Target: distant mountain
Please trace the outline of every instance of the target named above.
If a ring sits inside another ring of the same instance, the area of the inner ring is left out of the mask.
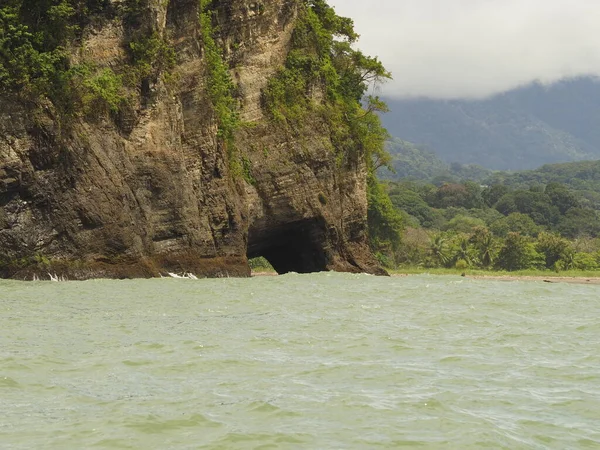
[[[545,165],[537,169],[517,172],[492,172],[486,181],[491,184],[503,184],[517,188],[523,188],[538,184],[544,185],[550,183],[562,183],[576,189],[588,189],[600,192],[600,160],[593,161],[582,161],[566,163],[551,164]]]
[[[550,183],[560,183],[565,185],[574,190],[579,191],[589,198],[594,200],[595,204],[594,208],[600,210],[600,160],[594,161],[584,161],[545,165],[537,169],[518,172],[492,172],[488,178],[484,178],[482,182],[489,185],[502,184],[515,189],[528,189],[532,186],[544,186]]]
[[[592,78],[578,78],[560,82],[549,86],[534,84],[483,100],[475,101],[451,101],[424,99],[387,100],[391,111],[383,116],[383,122],[391,134],[434,150],[439,158],[448,163],[477,164],[487,168],[499,170],[516,170],[531,169],[545,164],[600,158],[600,81]]]
[[[416,145],[398,138],[394,138],[386,143],[386,148],[392,158],[391,162],[394,172],[391,172],[385,169],[381,171],[380,176],[387,179],[395,179],[410,178],[420,180],[428,180],[438,175],[449,171],[449,165],[440,160],[433,151],[423,146]]]
[[[465,165],[458,163],[449,164],[438,158],[435,152],[425,146],[419,145],[397,138],[393,138],[386,143],[386,148],[391,156],[391,165],[394,170],[390,171],[384,168],[380,169],[379,176],[384,179],[391,180],[410,179],[437,182],[449,181],[456,182],[463,180],[469,180],[480,181],[491,176],[493,172],[480,166],[474,165]]]

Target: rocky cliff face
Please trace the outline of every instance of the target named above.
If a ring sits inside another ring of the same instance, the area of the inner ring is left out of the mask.
[[[67,128],[60,123],[51,104],[32,105],[8,96],[0,97],[0,276],[26,279],[49,272],[73,279],[96,277],[150,277],[172,272],[188,272],[208,276],[249,276],[248,257],[265,256],[279,272],[307,272],[324,270],[381,273],[367,246],[366,213],[366,168],[360,156],[340,163],[332,152],[327,123],[317,120],[296,131],[267,121],[261,106],[261,90],[285,59],[298,9],[297,0],[222,0],[217,10],[218,37],[235,82],[242,123],[235,136],[235,150],[221,142],[206,94],[206,63],[201,44],[198,0],[152,0],[144,13],[145,23],[167,38],[176,51],[175,78],[168,83],[157,79],[142,86],[134,106],[115,120],[77,118]],[[89,25],[71,52],[73,61],[113,68],[124,66],[127,57],[123,47],[128,30],[122,21],[108,19]],[[232,157],[242,162],[243,175],[232,170]]]

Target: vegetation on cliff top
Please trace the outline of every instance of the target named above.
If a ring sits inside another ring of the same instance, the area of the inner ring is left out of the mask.
[[[369,88],[392,77],[376,57],[366,56],[354,46],[359,37],[354,30],[352,19],[338,16],[324,0],[303,0],[300,15],[292,37],[291,48],[284,65],[270,81],[263,94],[263,103],[272,120],[285,123],[292,129],[301,129],[306,116],[319,117],[327,124],[334,151],[341,163],[363,158],[368,166],[368,221],[371,245],[376,252],[393,251],[399,239],[403,221],[375,177],[375,171],[390,160],[385,150],[385,144],[388,134],[381,124],[378,113],[387,111],[387,106],[376,96],[368,95]]]
[[[142,26],[142,16],[149,0],[127,0],[116,6],[106,0],[9,0],[0,9],[0,93],[17,95],[23,99],[37,103],[43,99],[51,100],[62,118],[81,114],[97,116],[107,113],[116,114],[130,102],[134,93],[142,91],[142,86],[170,69],[175,63],[175,52],[157,32],[150,27]],[[126,50],[129,57],[128,64],[117,72],[111,67],[101,67],[89,62],[73,65],[69,56],[77,42],[85,25],[99,17],[109,18],[118,17],[128,24]]]
[[[390,79],[391,75],[377,58],[367,56],[353,47],[358,37],[353,28],[353,23],[351,19],[338,16],[324,0],[305,0],[293,34],[291,48],[283,68],[270,81],[264,92],[264,106],[274,120],[286,122],[292,126],[300,126],[302,120],[309,114],[315,114],[323,118],[331,130],[331,138],[336,151],[349,156],[355,152],[366,157],[370,166],[372,160],[384,158],[384,142],[388,135],[381,125],[377,112],[388,108],[377,96],[367,95],[369,88],[375,84]]]

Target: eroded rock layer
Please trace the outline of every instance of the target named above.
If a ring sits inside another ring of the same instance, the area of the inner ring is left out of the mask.
[[[197,0],[153,1],[146,15],[149,24],[170,41],[178,58],[169,84],[159,79],[141,87],[142,93],[132,109],[114,118],[91,120],[80,116],[64,127],[51,104],[30,104],[9,96],[0,97],[0,276],[27,279],[52,273],[72,279],[99,277],[156,277],[171,272],[190,272],[200,276],[249,276],[248,257],[265,256],[280,273],[329,270],[382,273],[368,249],[366,222],[366,167],[360,157],[339,163],[328,140],[328,124],[317,120],[295,130],[268,121],[261,106],[261,91],[286,58],[298,8],[297,0],[220,1],[218,12],[219,45],[223,47],[236,88],[242,123],[235,136],[235,157],[244,160],[245,177],[232,172],[232,149],[220,140],[206,93],[206,64],[202,49]],[[119,20],[105,20],[86,27],[77,48],[73,50],[73,60],[116,69],[126,64],[126,27]]]

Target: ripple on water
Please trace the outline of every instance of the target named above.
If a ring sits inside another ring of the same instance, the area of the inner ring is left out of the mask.
[[[236,280],[171,280],[95,281],[79,283],[34,283],[0,282],[0,340],[0,400],[3,414],[0,420],[0,442],[7,448],[121,448],[176,449],[320,448],[531,449],[600,448],[600,321],[600,306],[596,286],[517,282],[513,283],[426,276],[391,278],[326,273]]]

